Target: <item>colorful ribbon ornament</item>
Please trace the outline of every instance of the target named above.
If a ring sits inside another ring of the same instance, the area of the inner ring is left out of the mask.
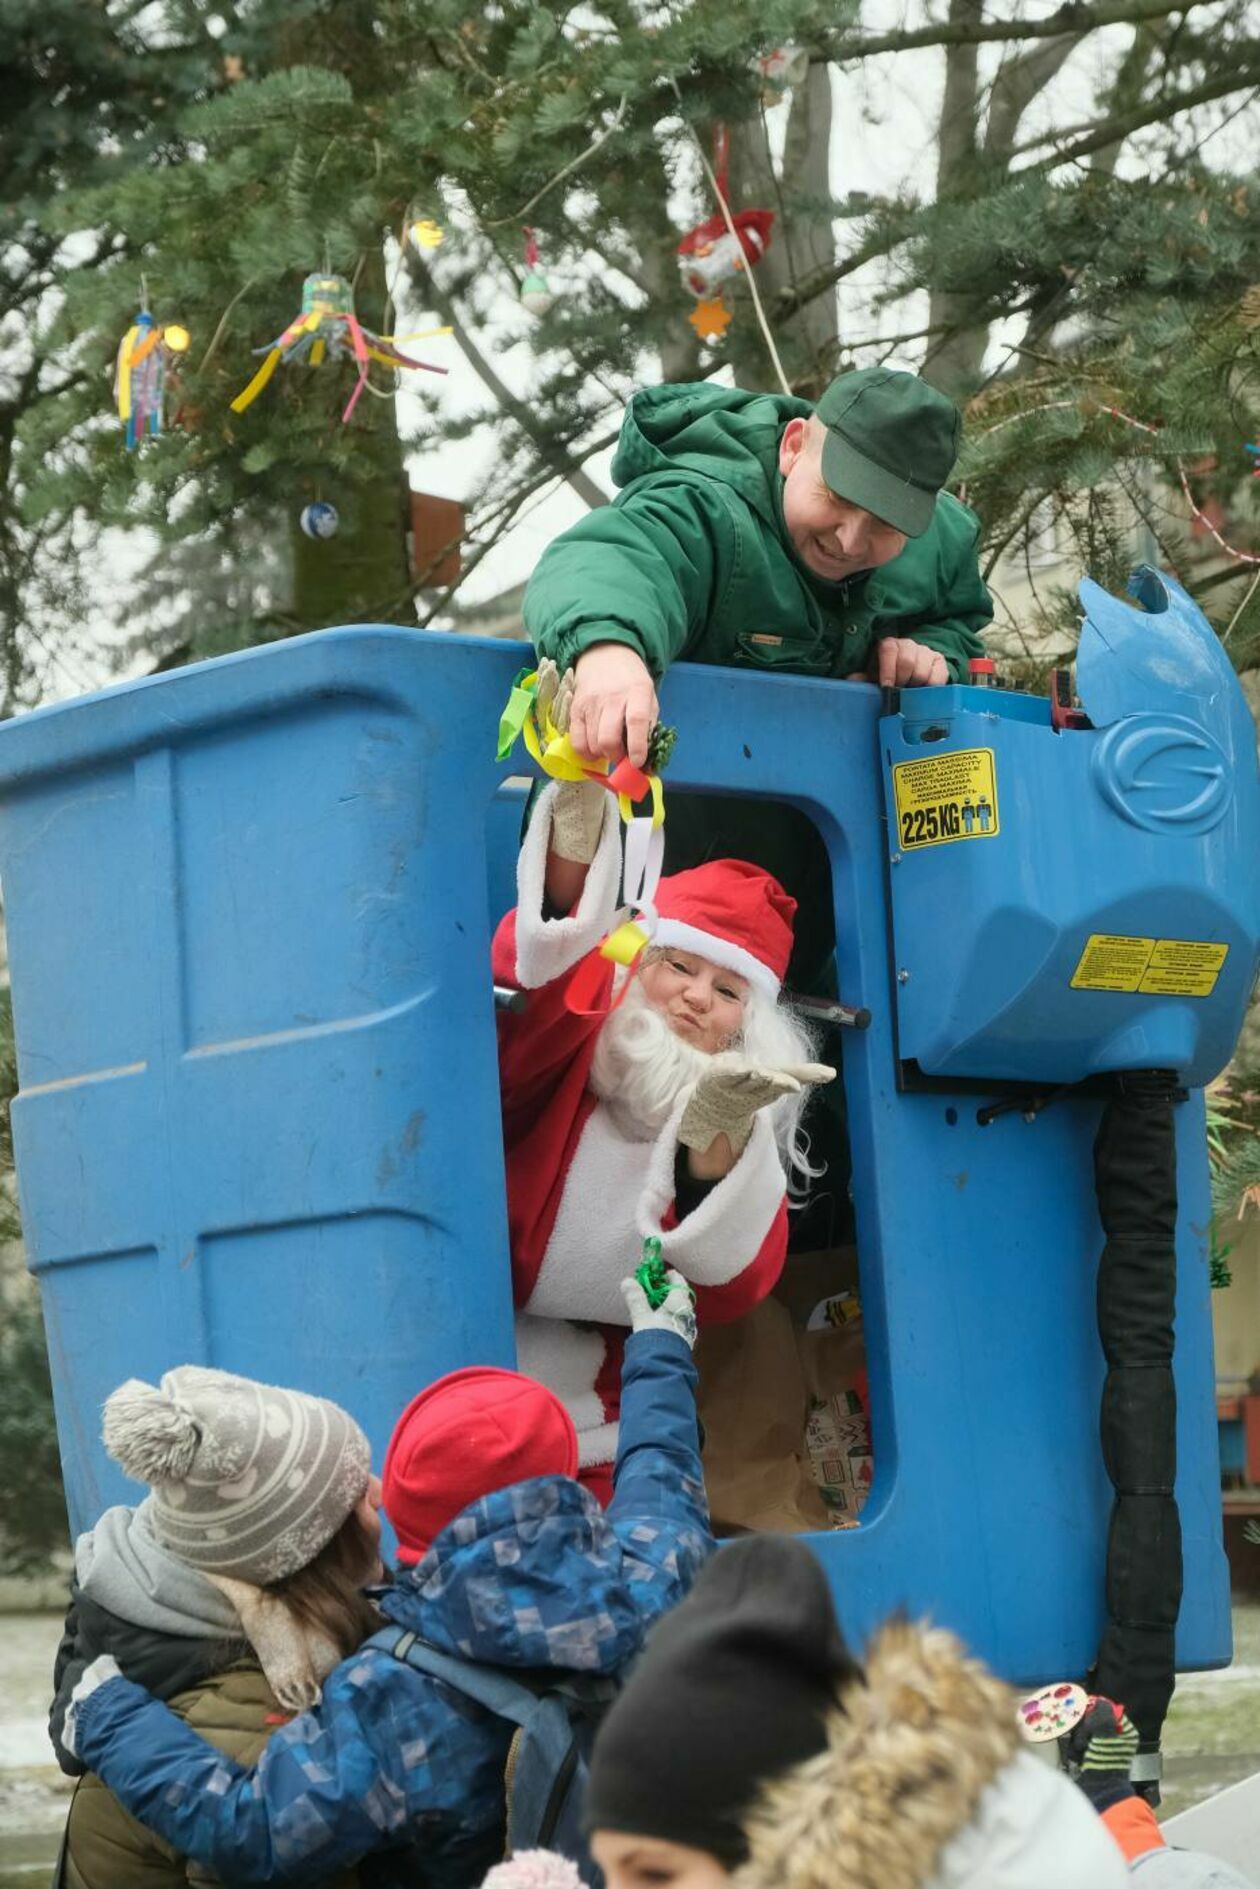
[[[657,922],[653,901],[663,868],[665,804],[660,773],[643,771],[625,758],[612,768],[606,760],[586,762],[575,753],[569,735],[559,733],[546,709],[539,720],[536,670],[522,670],[515,680],[500,721],[497,759],[506,760],[520,737],[537,766],[552,780],[595,782],[614,794],[626,829],[621,901],[637,915],[616,928],[571,978],[568,1007],[577,1014],[592,1014],[606,1006],[598,1003],[607,963],[630,967],[649,943]],[[635,815],[634,805],[651,796],[651,815]]]
[[[353,358],[358,370],[356,384],[341,417],[343,424],[350,420],[368,380],[370,362],[375,361],[386,366],[446,374],[445,368],[410,358],[399,351],[392,336],[378,335],[364,328],[354,312],[352,286],[343,276],[312,274],[304,279],[301,312],[273,342],[253,351],[266,357],[250,382],[231,402],[232,411],[242,414],[265,389],[281,360],[287,365],[296,361],[319,367],[326,358]],[[449,329],[436,329],[431,334],[449,333]]]
[[[190,340],[188,331],[178,324],[159,325],[147,307],[141,309],[120,343],[115,364],[114,395],[128,450],[134,450],[142,437],[156,437],[162,432],[167,371],[170,358],[187,350]]]

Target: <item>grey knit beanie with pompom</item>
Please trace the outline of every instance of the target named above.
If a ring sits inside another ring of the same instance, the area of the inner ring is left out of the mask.
[[[188,1365],[166,1372],[157,1388],[132,1378],[115,1390],[104,1405],[103,1438],[107,1451],[129,1477],[153,1487],[149,1510],[153,1532],[163,1547],[190,1566],[264,1587],[306,1566],[332,1538],[366,1490],[371,1471],[369,1442],[355,1420],[331,1401],[212,1369]]]

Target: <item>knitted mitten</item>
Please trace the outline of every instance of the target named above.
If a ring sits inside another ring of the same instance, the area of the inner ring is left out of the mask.
[[[1104,1696],[1092,1700],[1084,1717],[1065,1739],[1064,1748],[1079,1785],[1100,1814],[1131,1794],[1130,1768],[1138,1750],[1139,1734],[1122,1707]]]
[[[751,1134],[756,1112],[800,1091],[804,1086],[832,1081],[836,1070],[821,1064],[788,1065],[774,1070],[749,1063],[735,1051],[716,1055],[697,1081],[680,1123],[679,1140],[683,1145],[704,1153],[719,1134],[726,1134],[735,1155],[741,1153]]]
[[[562,781],[552,803],[551,848],[559,857],[581,864],[590,864],[597,850],[604,822],[605,789],[594,781]],[[560,678],[555,663],[544,657],[539,663],[537,675],[537,701],[540,719],[545,720],[548,714],[557,733],[563,735],[568,733],[575,679],[571,668]]]

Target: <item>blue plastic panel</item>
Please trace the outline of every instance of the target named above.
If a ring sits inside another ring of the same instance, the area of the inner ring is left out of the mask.
[[[47,1306],[61,1440],[76,1528],[134,1490],[109,1466],[97,1443],[100,1401],[120,1379],[190,1361],[215,1363],[332,1394],[364,1421],[379,1452],[404,1401],[441,1371],[475,1361],[511,1362],[511,1319],[488,954],[488,870],[502,888],[516,816],[493,758],[495,726],[520,653],[499,643],[372,628],[323,632],[46,711],[0,728],[0,841],[22,1088],[13,1116],[28,1248]],[[1017,1116],[980,1129],[974,1094],[904,1095],[897,1090],[878,693],[868,686],[683,667],[669,675],[663,711],[683,731],[670,776],[679,788],[791,798],[817,823],[832,856],[841,991],[873,1012],[871,1029],[846,1040],[845,1070],[873,1403],[876,1482],[860,1528],[816,1539],[847,1626],[859,1635],[901,1603],[952,1624],[1011,1678],[1033,1682],[1085,1667],[1097,1646],[1109,1491],[1099,1456],[1094,1280],[1101,1237],[1091,1191],[1095,1104],[1065,1100],[1030,1126]],[[1178,1657],[1189,1667],[1223,1662],[1230,1653],[1228,1587],[1221,1532],[1206,1256],[1207,1187],[1200,1104],[1181,1110],[1179,1477],[1187,1572]],[[1040,859],[1030,856],[1011,883],[1011,904],[1036,897]],[[938,917],[943,940],[961,910],[953,893]]]
[[[1227,656],[1200,612],[1172,581],[1147,570],[1138,579],[1153,614],[1143,614],[1086,582],[1081,591],[1090,613],[1082,634],[1078,672],[1083,703],[1100,725],[1087,730],[1052,730],[1048,703],[965,686],[902,692],[902,711],[880,725],[887,793],[901,1057],[931,1076],[1069,1084],[1108,1070],[1170,1067],[1194,1085],[1212,1080],[1232,1055],[1255,980],[1260,942],[1260,880],[1238,863],[1260,858],[1260,789],[1254,724]],[[968,756],[977,775],[992,774],[997,817],[985,828],[972,806],[974,789],[950,800],[950,772],[963,781]],[[942,782],[926,826],[907,802],[905,784]],[[1215,974],[1204,955],[1213,945],[1225,958]]]

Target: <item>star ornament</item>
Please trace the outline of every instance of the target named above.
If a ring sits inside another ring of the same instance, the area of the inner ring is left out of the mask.
[[[734,317],[721,297],[710,300],[700,301],[687,318],[700,339],[704,341],[720,340]]]

